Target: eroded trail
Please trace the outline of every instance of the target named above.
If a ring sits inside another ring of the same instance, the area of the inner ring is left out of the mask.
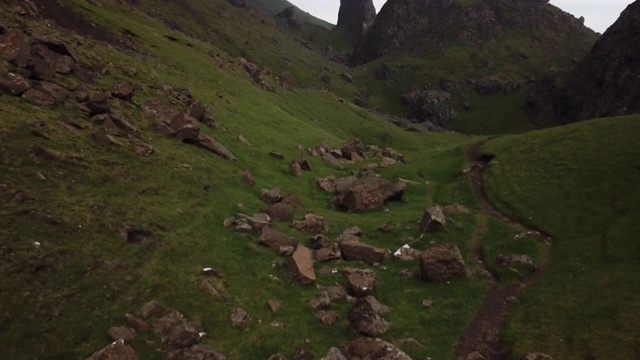
[[[454,350],[453,360],[466,360],[469,354],[477,352],[489,360],[497,360],[506,359],[506,355],[501,352],[500,338],[508,314],[512,306],[525,291],[537,280],[547,267],[550,250],[550,246],[545,246],[538,269],[525,278],[519,283],[501,287],[495,280],[484,264],[481,238],[480,241],[475,241],[472,249],[475,262],[481,273],[487,274],[486,279],[491,282],[491,288],[485,293],[483,302],[478,312],[474,318],[463,331]],[[479,151],[485,142],[481,142],[468,147],[465,152],[467,159],[470,164],[468,174],[471,180],[474,194],[485,213],[523,232],[534,231],[509,218],[497,210],[489,200],[484,191],[483,180],[483,173],[491,158],[479,157]]]

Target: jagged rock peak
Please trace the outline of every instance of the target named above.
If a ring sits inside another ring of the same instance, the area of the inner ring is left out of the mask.
[[[637,72],[640,67],[640,1],[635,1],[624,10],[618,20],[610,27],[604,33],[597,41],[588,55],[573,70],[565,87],[561,92],[558,111],[559,118],[564,123],[601,117],[607,117],[640,113],[640,79]]]
[[[349,35],[353,43],[356,44],[362,40],[364,34],[374,21],[376,16],[376,10],[372,0],[341,0],[337,26],[343,28],[347,29]]]

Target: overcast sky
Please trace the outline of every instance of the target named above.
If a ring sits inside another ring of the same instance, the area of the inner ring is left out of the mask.
[[[598,32],[602,33],[617,19],[626,6],[633,2],[632,0],[550,0],[552,4],[577,17],[585,16],[585,25]],[[293,4],[317,17],[334,24],[337,22],[337,18],[340,0],[288,0]],[[387,0],[373,0],[378,12]]]

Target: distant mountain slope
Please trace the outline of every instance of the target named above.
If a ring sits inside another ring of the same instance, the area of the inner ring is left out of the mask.
[[[640,66],[640,2],[636,1],[627,7],[618,20],[604,33],[584,60],[578,65],[572,73],[561,96],[558,112],[562,122],[569,122],[599,117],[616,116],[640,112],[640,84],[638,73]]]
[[[262,11],[272,16],[274,16],[279,13],[283,10],[289,7],[293,6],[297,9],[297,13],[300,19],[304,22],[320,26],[326,29],[332,29],[334,25],[321,19],[315,17],[310,14],[299,9],[289,2],[285,0],[244,0],[249,4]]]

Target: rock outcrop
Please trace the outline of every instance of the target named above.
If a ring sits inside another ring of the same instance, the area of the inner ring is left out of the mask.
[[[561,122],[565,123],[594,118],[615,116],[640,113],[640,78],[637,71],[640,66],[640,2],[636,1],[627,7],[622,13],[619,19],[601,36],[585,59],[576,66],[570,75],[565,87],[561,92],[558,108],[558,115]]]
[[[576,18],[549,5],[544,1],[520,0],[484,0],[468,6],[458,6],[453,1],[415,0],[389,0],[381,9],[374,22],[366,33],[361,44],[349,59],[352,64],[363,64],[401,49],[418,52],[438,45],[447,41],[479,47],[488,41],[494,41],[506,34],[516,31],[529,35],[533,28],[540,29],[541,39],[535,39],[546,46],[553,46],[548,52],[565,51],[569,44],[579,43],[591,45],[596,38],[595,33],[587,28]]]
[[[362,39],[365,33],[374,21],[376,16],[376,10],[372,0],[341,0],[338,17],[337,28],[345,30],[349,40],[353,45],[357,45]]]
[[[432,246],[423,252],[420,258],[420,271],[422,279],[429,281],[439,281],[448,279],[452,277],[457,277],[466,276],[466,271],[464,261],[460,252],[457,246],[450,244],[437,244]]]

